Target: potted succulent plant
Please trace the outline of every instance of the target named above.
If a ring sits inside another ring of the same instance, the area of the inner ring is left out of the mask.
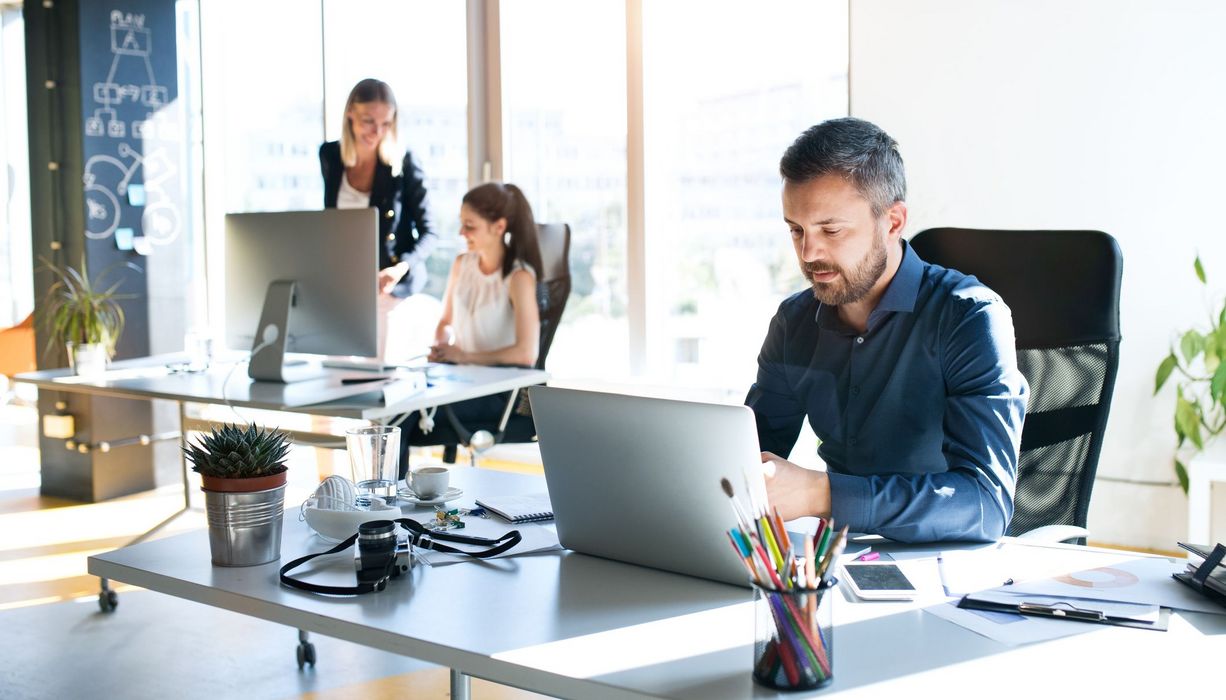
[[[287,467],[285,463],[289,448],[288,436],[276,430],[262,430],[252,424],[245,428],[235,425],[223,425],[184,448],[187,458],[202,478],[202,489],[205,494],[212,562],[221,566],[248,566],[268,563],[279,559]]]
[[[112,265],[91,280],[83,257],[80,271],[68,265],[60,266],[43,257],[43,267],[55,276],[55,280],[48,289],[41,309],[42,317],[48,332],[48,352],[57,344],[63,344],[67,349],[70,366],[78,375],[89,375],[105,371],[124,326],[124,313],[119,301],[132,296],[117,293],[122,280],[104,288],[101,281],[116,267]],[[140,269],[130,263],[123,263],[135,269]]]
[[[1188,492],[1188,477],[1185,462],[1206,448],[1210,441],[1226,429],[1226,303],[1220,310],[1210,307],[1207,326],[1189,329],[1179,335],[1178,349],[1173,347],[1166,358],[1160,363],[1155,380],[1155,395],[1170,377],[1177,372],[1176,402],[1174,416],[1174,424],[1177,440],[1175,467],[1177,477],[1184,492]],[[1202,285],[1206,285],[1206,273],[1198,255],[1194,264],[1195,273]]]

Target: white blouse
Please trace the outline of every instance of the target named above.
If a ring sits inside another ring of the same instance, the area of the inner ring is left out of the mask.
[[[455,335],[455,342],[464,352],[485,352],[494,351],[514,345],[516,341],[514,309],[510,299],[510,275],[504,277],[501,266],[490,274],[485,274],[479,269],[477,252],[468,252],[460,255],[453,291],[452,310],[452,325]],[[531,267],[517,260],[512,267],[512,272],[520,269],[527,270],[535,280],[537,274]]]
[[[370,207],[370,192],[363,192],[353,187],[348,180],[347,174],[343,173],[337,198],[337,209],[362,209]]]

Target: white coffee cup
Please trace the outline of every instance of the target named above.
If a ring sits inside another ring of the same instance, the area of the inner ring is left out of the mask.
[[[417,468],[409,472],[408,486],[419,499],[428,500],[440,497],[448,490],[450,471],[447,467],[434,465]]]

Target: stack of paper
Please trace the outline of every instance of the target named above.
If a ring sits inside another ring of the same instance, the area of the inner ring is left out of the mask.
[[[1173,574],[1183,569],[1184,563],[1158,557],[1139,557],[1130,553],[1106,553],[1080,549],[1056,550],[1049,548],[1005,545],[1000,548],[964,554],[942,553],[942,577],[947,594],[960,599],[925,609],[930,613],[1000,642],[1015,645],[1057,638],[1096,629],[1087,622],[1165,631],[1170,609],[1220,614],[1226,614],[1226,610],[1171,579]],[[997,584],[973,593],[964,589],[986,581]],[[1027,562],[1026,550],[1037,556]]]

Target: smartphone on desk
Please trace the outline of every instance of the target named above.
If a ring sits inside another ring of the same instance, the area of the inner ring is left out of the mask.
[[[857,596],[866,600],[912,600],[918,595],[918,591],[895,563],[876,561],[872,562],[849,562],[843,565],[846,582]]]

